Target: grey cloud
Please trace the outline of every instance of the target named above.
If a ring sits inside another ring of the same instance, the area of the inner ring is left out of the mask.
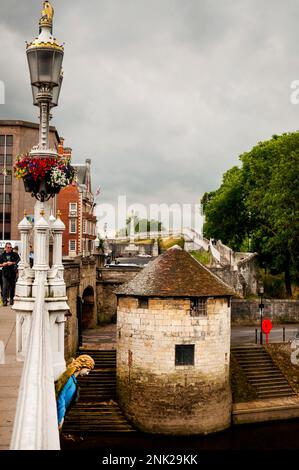
[[[261,140],[270,138],[272,134],[297,129],[299,107],[290,104],[290,83],[299,77],[297,44],[299,4],[294,0],[287,0],[283,3],[277,0],[220,0],[212,2],[208,0],[91,0],[84,2],[77,0],[56,0],[54,33],[58,40],[66,42],[64,63],[65,75],[59,108],[54,111],[53,123],[73,149],[74,161],[82,161],[87,157],[92,158],[93,184],[102,186],[102,201],[114,203],[118,194],[126,194],[130,202],[196,202],[203,192],[215,189],[221,181],[222,173],[238,162],[238,156]],[[31,97],[24,42],[37,35],[37,26],[42,0],[1,1],[0,38],[2,49],[0,78],[6,82],[7,104],[0,106],[0,118],[37,119],[37,112],[31,105]]]

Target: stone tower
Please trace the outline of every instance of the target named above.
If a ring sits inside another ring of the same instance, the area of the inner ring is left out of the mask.
[[[117,323],[117,388],[119,403],[127,417],[136,427],[145,432],[180,435],[209,433],[228,428],[231,420],[231,393],[229,381],[230,341],[230,299],[234,291],[186,252],[177,247],[167,251],[150,263],[131,281],[121,286],[117,293],[118,300]]]

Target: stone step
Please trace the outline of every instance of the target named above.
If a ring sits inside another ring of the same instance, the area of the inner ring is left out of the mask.
[[[288,384],[284,378],[278,378],[270,379],[258,378],[256,379],[249,379],[251,384],[257,384],[255,385],[266,384],[270,384],[268,383],[275,384]]]
[[[276,365],[267,351],[262,347],[242,347],[238,348],[232,348],[232,354],[238,362],[245,374],[249,383],[255,388],[258,398],[268,398],[292,396],[296,394],[295,393],[280,369]]]
[[[263,372],[268,373],[275,372],[276,370],[276,368],[272,366],[261,366],[259,369],[259,366],[241,366],[243,370],[249,373],[252,373],[256,371],[257,370],[260,372],[265,373]]]
[[[67,425],[63,427],[63,432],[66,434],[94,434],[92,433],[99,434],[118,434],[137,432],[133,429],[129,428],[126,426],[121,427],[117,427],[113,425],[105,427],[100,425],[101,426],[89,427],[90,426],[83,427],[82,425],[78,427],[74,426],[69,426]]]
[[[257,390],[275,390],[279,391],[284,390],[292,390],[288,384],[286,383],[284,384],[256,384],[255,386]]]
[[[272,398],[284,396],[293,396],[297,394],[291,390],[292,391],[284,391],[272,390],[270,391],[261,391],[257,393],[259,399],[260,398]]]
[[[248,363],[239,363],[242,367],[243,368],[261,368],[270,369],[268,368],[274,369],[278,369],[276,365],[272,362],[264,363],[259,363],[255,361],[256,362]]]
[[[262,366],[263,365],[267,366],[269,365],[273,365],[273,362],[268,359],[258,360],[241,360],[237,359],[239,363],[245,366],[248,365],[255,365],[257,364]]]
[[[115,384],[107,385],[99,384],[98,386],[94,386],[90,387],[80,388],[80,394],[81,392],[84,393],[93,392],[98,390],[99,391],[103,391],[107,390],[108,391],[115,390]]]
[[[238,357],[263,357],[267,356],[267,353],[263,351],[259,350],[255,351],[232,351],[231,349],[232,354],[233,354]]]
[[[266,377],[272,377],[274,376],[285,377],[279,369],[271,371],[262,371],[258,369],[257,370],[253,370],[248,372],[247,375],[250,376],[254,377],[256,376],[260,376],[262,375]]]

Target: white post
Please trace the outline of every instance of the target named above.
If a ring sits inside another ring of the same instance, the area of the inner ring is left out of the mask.
[[[32,229],[32,224],[27,219],[24,214],[24,217],[18,226],[21,236],[22,249],[21,254],[21,259],[18,266],[19,276],[16,284],[15,299],[15,304],[12,308],[16,310],[16,357],[18,361],[23,361],[26,353],[26,351],[30,329],[32,306],[32,302],[28,302],[28,300],[31,296],[32,284],[34,276],[34,272],[29,267],[29,235]]]
[[[53,266],[54,266],[62,270],[64,270],[64,268],[62,262],[62,236],[65,229],[65,226],[60,217],[61,213],[58,210],[57,218],[55,222],[54,222],[52,226],[53,238],[54,238],[53,245]]]
[[[62,237],[65,226],[60,217],[60,211],[58,211],[57,218],[52,224],[51,229],[53,236],[53,262],[52,267],[49,271],[48,275],[49,289],[49,307],[52,342],[53,364],[54,379],[58,378],[61,373],[65,370],[64,349],[64,335],[65,313],[68,308],[66,303],[67,299],[66,294],[66,287],[64,279],[64,267],[62,263]]]

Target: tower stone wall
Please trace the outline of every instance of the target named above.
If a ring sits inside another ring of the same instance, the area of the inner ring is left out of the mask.
[[[148,308],[138,308],[138,297],[127,296],[118,298],[117,329],[117,382],[118,400],[128,419],[141,430],[147,432],[179,435],[204,434],[225,429],[231,424],[231,392],[229,382],[230,338],[230,307],[228,298],[207,298],[207,315],[191,316],[190,298],[148,298]],[[194,365],[176,365],[175,352],[177,345],[194,345]]]

